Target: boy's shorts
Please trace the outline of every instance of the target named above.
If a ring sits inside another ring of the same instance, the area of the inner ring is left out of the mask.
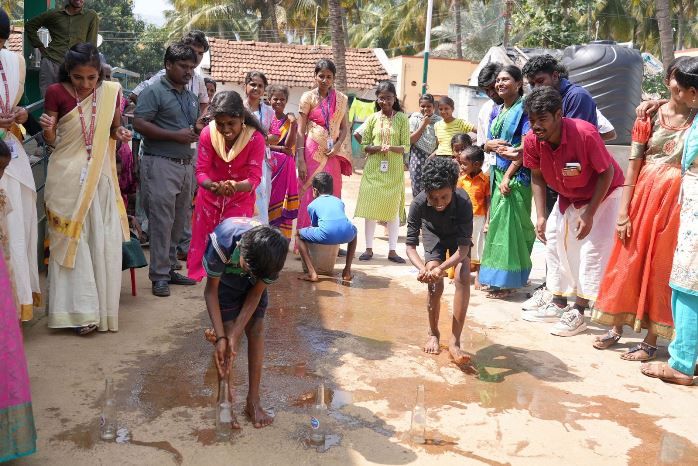
[[[440,238],[433,234],[423,233],[423,239],[425,254],[425,263],[432,261],[438,261],[443,262],[450,256],[456,253],[458,249],[457,239],[455,237],[451,238]]]
[[[331,224],[326,227],[307,227],[299,230],[299,234],[300,238],[307,242],[321,244],[331,245],[344,244],[353,240],[357,234],[357,229],[352,223],[342,222],[335,225]]]
[[[219,287],[219,301],[223,323],[235,320],[239,316],[248,292],[253,288],[254,284],[246,277],[229,274],[222,277]],[[259,319],[264,317],[266,309],[268,305],[268,294],[266,288],[261,296],[258,306],[250,319]]]

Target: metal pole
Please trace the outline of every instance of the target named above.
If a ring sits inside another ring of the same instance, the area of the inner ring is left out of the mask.
[[[314,34],[313,45],[316,45],[317,41],[317,34],[318,20],[319,6],[320,5],[316,6],[316,12],[315,21]]]
[[[426,27],[425,36],[425,45],[423,65],[422,95],[426,93],[427,89],[428,65],[430,49],[431,34],[432,16],[433,4],[433,0],[428,0],[428,6]]]

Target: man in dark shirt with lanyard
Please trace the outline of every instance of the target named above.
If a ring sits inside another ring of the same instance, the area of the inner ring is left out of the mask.
[[[178,263],[176,256],[176,246],[182,235],[187,215],[189,215],[194,186],[194,168],[192,164],[193,150],[190,145],[198,140],[198,135],[205,123],[199,119],[198,97],[186,88],[197,65],[196,52],[185,44],[173,44],[166,49],[164,61],[166,72],[162,79],[145,89],[139,97],[135,113],[134,128],[143,135],[143,148],[144,156],[141,163],[142,194],[144,209],[149,220],[150,243],[150,266],[149,277],[153,284],[152,291],[155,296],[164,297],[170,295],[169,284],[194,285],[194,281],[175,272],[174,268]]]

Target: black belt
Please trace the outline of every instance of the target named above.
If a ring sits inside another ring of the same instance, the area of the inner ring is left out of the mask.
[[[167,156],[154,154],[144,153],[144,156],[156,157],[166,159],[178,164],[183,165],[187,165],[191,164],[192,160],[190,159],[186,159],[170,157]]]

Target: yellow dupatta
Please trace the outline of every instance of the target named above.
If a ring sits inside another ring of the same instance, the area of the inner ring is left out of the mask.
[[[224,136],[217,129],[215,121],[211,121],[209,125],[211,144],[218,156],[227,163],[232,162],[246,146],[253,136],[256,130],[254,127],[243,125],[243,128],[240,134],[233,144],[230,150],[226,151],[226,145]]]
[[[124,241],[129,238],[129,228],[125,209],[118,184],[115,159],[116,141],[110,138],[110,130],[116,107],[116,100],[120,94],[120,85],[114,82],[103,82],[97,89],[97,110],[92,157],[89,163],[84,183],[80,184],[80,177],[88,156],[85,145],[77,107],[58,121],[56,148],[50,158],[45,188],[45,195],[47,222],[50,234],[50,243],[51,257],[64,267],[73,269],[84,221],[95,195],[100,177],[104,174],[110,177],[114,187]],[[91,96],[80,102],[85,115],[91,115]]]

